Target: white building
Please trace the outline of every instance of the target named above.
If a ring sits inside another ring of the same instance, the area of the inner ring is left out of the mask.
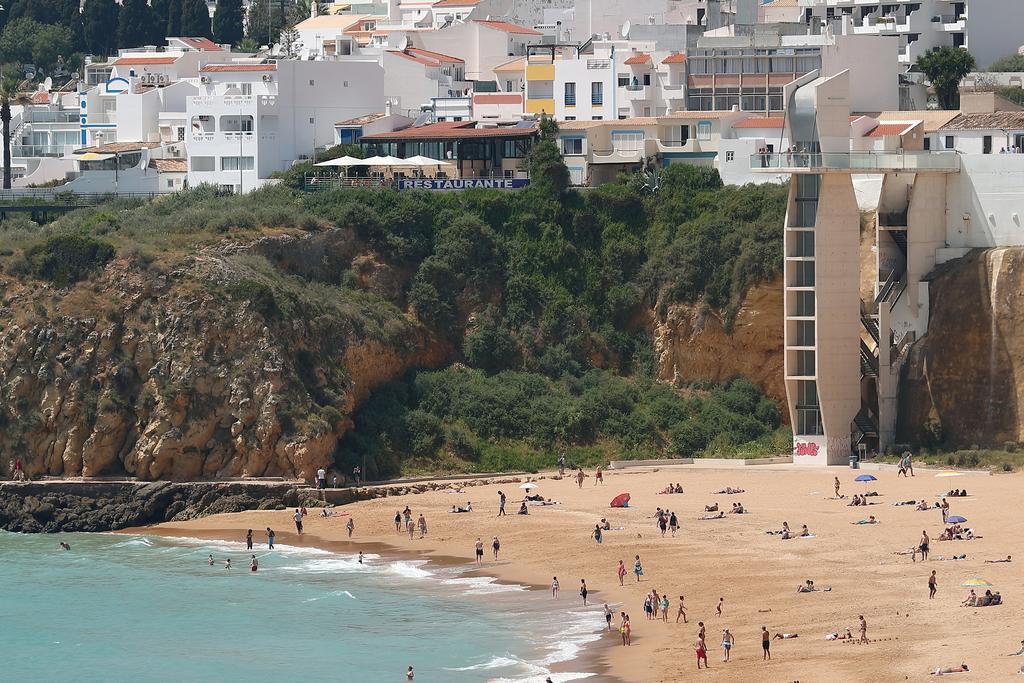
[[[980,68],[986,68],[995,60],[1016,52],[1022,41],[1021,26],[1024,21],[1024,4],[1016,0],[800,0],[800,5],[805,8],[805,17],[812,21],[835,21],[846,15],[852,19],[855,33],[893,36],[899,42],[899,62],[907,67],[913,65],[918,57],[933,48],[945,46],[964,47],[974,56]]]
[[[285,170],[296,160],[310,157],[316,149],[332,144],[335,139],[335,122],[380,111],[384,102],[384,72],[375,59],[341,61],[241,61],[208,65],[202,68],[199,94],[187,99],[189,165],[188,184],[211,183],[244,192],[259,186],[276,172]]]
[[[440,54],[461,56],[465,61],[465,76],[467,80],[494,80],[496,76],[494,71],[495,67],[507,63],[510,58],[525,55],[527,45],[538,41],[542,34],[534,29],[497,20],[472,20],[464,23],[459,23],[438,31],[412,32],[407,34],[411,44]]]
[[[465,61],[460,58],[414,47],[408,47],[403,50],[385,50],[381,58],[387,84],[386,95],[396,111],[415,117],[422,109],[431,107],[432,100],[439,98],[464,98],[471,85],[465,80]]]

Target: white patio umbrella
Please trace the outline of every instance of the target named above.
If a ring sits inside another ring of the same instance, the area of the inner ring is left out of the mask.
[[[522,484],[519,488],[529,491],[533,489],[538,487],[538,484],[532,482],[529,482]]]
[[[406,164],[419,167],[430,167],[449,166],[454,165],[453,162],[439,160],[420,155],[417,155],[404,160]]]
[[[392,156],[377,156],[362,160],[360,165],[374,167],[408,167],[409,165],[402,160]]]
[[[359,165],[363,165],[364,160],[348,156],[343,156],[341,157],[325,161],[315,164],[315,166],[322,167],[347,167]]]

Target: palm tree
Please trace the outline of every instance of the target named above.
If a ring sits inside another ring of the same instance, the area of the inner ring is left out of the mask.
[[[10,123],[12,118],[11,105],[26,104],[31,102],[31,98],[24,94],[24,82],[13,78],[5,78],[0,81],[0,122],[2,122],[3,152],[3,190],[11,189],[12,182],[11,161],[11,136]]]

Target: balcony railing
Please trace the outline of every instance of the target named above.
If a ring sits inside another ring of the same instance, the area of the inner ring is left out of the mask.
[[[11,153],[13,157],[62,157],[76,149],[75,145],[11,145]]]
[[[626,91],[637,92],[642,91],[646,86],[639,84],[633,84],[625,86]]]
[[[610,60],[604,59],[587,59],[587,69],[594,70],[603,70],[611,68],[611,64]]]
[[[882,171],[918,171],[957,172],[960,168],[960,161],[957,152],[907,151],[896,151],[878,152],[867,151],[863,152],[831,153],[767,153],[750,155],[751,170],[782,170],[788,172],[817,172],[838,171],[861,172]]]
[[[29,123],[78,123],[80,116],[78,111],[37,111],[32,109],[28,109],[24,120]]]

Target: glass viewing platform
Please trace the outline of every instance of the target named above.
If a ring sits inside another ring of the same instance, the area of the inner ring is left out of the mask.
[[[771,153],[753,154],[750,158],[751,170],[756,172],[815,173],[839,172],[858,173],[887,172],[920,172],[955,173],[960,170],[960,158],[956,151],[918,151],[892,150],[888,151],[860,151],[841,153]]]

